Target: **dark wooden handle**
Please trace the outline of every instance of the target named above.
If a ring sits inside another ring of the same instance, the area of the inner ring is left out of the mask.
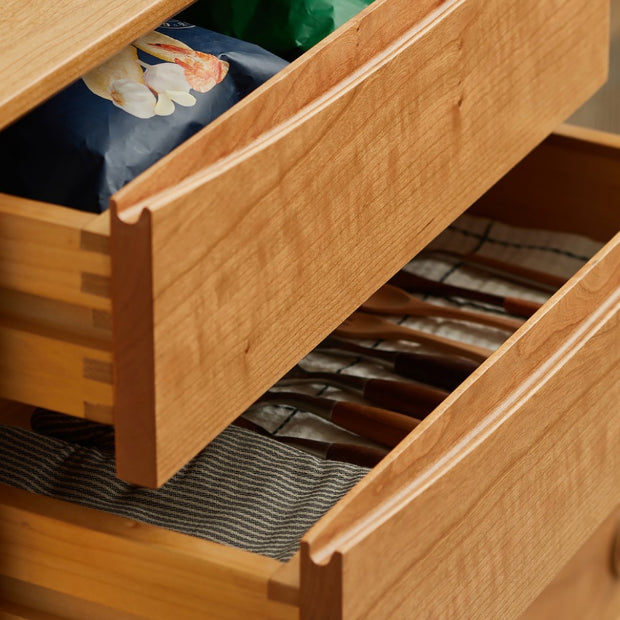
[[[394,370],[397,374],[449,391],[454,389],[477,368],[479,364],[472,360],[455,356],[424,354],[409,354],[405,352],[399,352],[394,358]]]
[[[369,379],[366,383],[363,395],[371,402],[383,408],[418,418],[424,418],[449,395],[447,391],[424,385],[384,379]]]
[[[400,271],[389,282],[412,293],[428,293],[439,296],[452,297],[461,297],[472,301],[476,301],[503,308],[510,314],[528,318],[540,308],[541,304],[528,300],[511,297],[503,297],[485,292],[452,285],[437,281],[427,279],[405,271]]]
[[[531,317],[536,311],[540,309],[542,304],[533,301],[511,297],[505,297],[504,300],[503,307],[508,313],[524,317]]]
[[[462,257],[463,261],[470,264],[478,266],[498,275],[502,275],[506,279],[512,280],[524,284],[547,291],[552,292],[560,288],[566,283],[566,279],[549,273],[524,267],[520,265],[509,263],[478,254],[469,254]]]
[[[327,450],[327,458],[331,460],[346,462],[365,467],[372,468],[386,456],[390,452],[386,449],[383,449],[353,444],[339,443],[332,443]]]
[[[419,420],[405,415],[387,410],[339,400],[332,408],[331,420],[335,424],[366,438],[389,447],[394,447],[418,425]]]

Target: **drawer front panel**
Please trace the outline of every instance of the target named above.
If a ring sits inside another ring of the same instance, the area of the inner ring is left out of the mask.
[[[551,618],[561,618],[565,620],[617,620],[620,616],[620,507],[618,507],[605,521],[588,541],[562,570],[544,592],[528,609],[520,620],[547,620]]]
[[[584,5],[579,0],[549,3],[513,1],[448,0],[413,25],[408,33],[376,52],[375,57],[306,108],[237,153],[206,168],[177,187],[118,212],[112,223],[113,303],[116,339],[117,384],[118,472],[121,477],[140,484],[160,485],[462,211],[531,149],[600,84],[605,74],[607,10],[603,0]],[[146,264],[153,278],[141,276]],[[134,440],[143,436],[142,449]]]
[[[301,586],[302,616],[328,618],[409,618],[421,613],[431,617],[512,617],[524,611],[620,500],[620,416],[616,415],[620,395],[619,366],[620,316],[620,234],[523,329],[514,336],[468,380],[341,504],[311,531],[302,544]],[[317,617],[314,613],[317,604],[324,605]]]

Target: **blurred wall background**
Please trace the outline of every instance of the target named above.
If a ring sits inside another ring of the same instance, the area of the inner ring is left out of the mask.
[[[620,134],[620,0],[611,0],[611,36],[610,59],[610,70],[608,82],[568,120],[569,123]]]

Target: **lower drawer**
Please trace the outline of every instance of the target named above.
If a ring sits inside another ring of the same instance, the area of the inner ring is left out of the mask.
[[[620,139],[568,130],[550,138],[472,209],[521,226],[556,228],[610,242],[340,502],[303,537],[299,554],[287,564],[4,487],[0,512],[0,581],[8,617],[38,617],[28,606],[58,617],[229,618],[308,618],[517,617],[525,611],[620,502],[620,417],[616,414],[620,395],[618,308],[620,304],[620,236],[612,237],[619,228]]]

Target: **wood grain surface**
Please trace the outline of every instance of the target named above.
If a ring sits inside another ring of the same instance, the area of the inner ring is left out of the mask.
[[[190,0],[92,0],[80,3],[73,0],[57,0],[52,3],[42,0],[7,0],[3,6],[3,36],[0,48],[3,60],[0,66],[0,129],[5,126],[116,52],[142,34],[153,28],[189,4]]]
[[[0,581],[0,588],[10,588],[12,594],[9,600],[18,596],[16,579],[94,604],[110,608],[119,614],[107,616],[111,620],[131,614],[151,620],[198,620],[207,617],[217,620],[237,620],[244,617],[280,620],[295,618],[296,608],[267,600],[267,583],[270,575],[282,566],[274,560],[56,500],[38,496],[10,487],[0,485],[0,574],[14,581]]]
[[[264,133],[285,121],[372,60],[379,50],[386,48],[439,5],[441,0],[419,0],[414,3],[397,0],[374,0],[366,9],[346,22],[339,30],[326,37],[252,93],[148,170],[137,179],[124,187],[115,196],[115,201],[121,210],[131,207],[170,187],[170,178],[178,183],[223,158],[251,144]]]
[[[515,334],[338,505],[303,537],[301,552],[301,618],[354,618],[475,617],[506,618],[521,615],[620,500],[620,419],[616,412],[620,396],[620,353],[617,346],[620,336],[620,233],[520,331]]]
[[[562,570],[553,581],[523,615],[521,620],[548,620],[554,618],[565,620],[618,620],[620,616],[620,575],[616,573],[613,563],[613,554],[620,540],[620,509],[616,509],[597,530],[594,534]]]
[[[97,215],[33,201],[2,195],[0,199],[0,397],[6,398],[111,424],[113,400],[109,233],[109,214]]]
[[[570,125],[564,125],[521,162],[472,207],[472,212],[483,215],[496,213],[499,206],[504,208],[506,222],[529,227],[555,230],[588,236],[602,242],[607,242],[616,229],[620,207],[620,136]],[[583,216],[584,205],[587,205],[587,217]]]
[[[142,269],[132,255],[132,248],[149,246],[152,259],[152,291],[141,298],[120,285],[113,290],[118,319],[137,326],[137,316],[153,317],[153,334],[133,343],[140,360],[151,354],[153,376],[137,379],[124,371],[123,353],[117,348],[119,401],[137,388],[154,407],[157,430],[151,476],[135,473],[136,460],[118,460],[119,476],[138,483],[161,484],[308,351],[545,136],[604,80],[607,54],[607,13],[605,1],[552,3],[449,0],[421,19],[409,17],[409,1],[395,0],[384,4],[386,20],[398,6],[411,28],[390,44],[379,40],[369,61],[299,112],[231,156],[222,159],[174,187],[135,205],[119,205],[112,220],[112,235],[123,242],[113,245],[113,270]],[[147,204],[150,227],[131,225]]]

